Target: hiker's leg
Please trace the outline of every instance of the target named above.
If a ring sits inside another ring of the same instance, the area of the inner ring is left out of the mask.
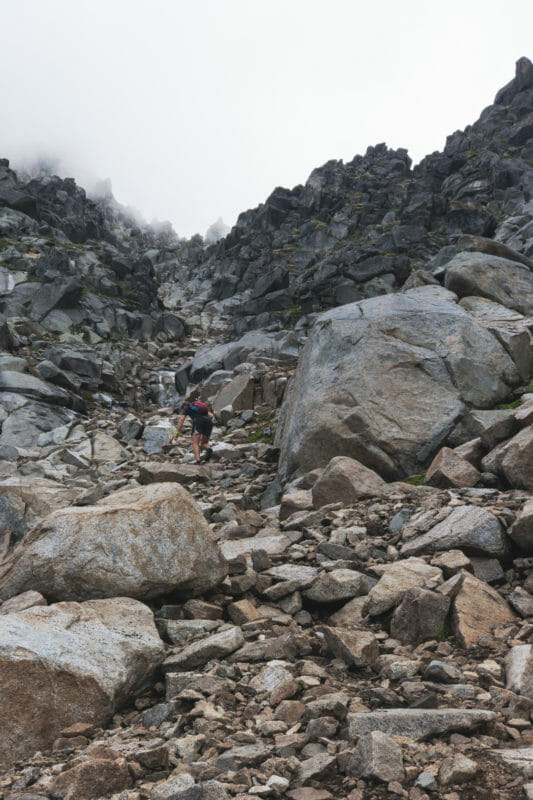
[[[192,436],[192,446],[196,461],[200,461],[200,441],[201,437],[199,433],[194,433]]]
[[[201,449],[208,449],[209,447],[209,436],[202,434],[200,438],[200,445]]]

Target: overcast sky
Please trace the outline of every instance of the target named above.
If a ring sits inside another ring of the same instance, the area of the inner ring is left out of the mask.
[[[515,61],[522,56],[533,58],[533,0],[449,0],[442,2],[423,0],[201,0],[0,0],[2,31],[0,50],[0,155],[13,161],[45,155],[63,159],[66,171],[84,185],[95,177],[111,179],[116,199],[139,209],[146,219],[170,220],[181,236],[203,233],[219,215],[231,226],[240,212],[265,200],[275,186],[304,183],[312,169],[331,159],[349,160],[372,144],[384,141],[391,147],[406,147],[415,162],[444,145],[446,135],[476,120],[483,108],[492,102],[496,91],[514,76]]]

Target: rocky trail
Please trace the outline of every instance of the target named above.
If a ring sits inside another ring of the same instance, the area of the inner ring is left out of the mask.
[[[348,164],[333,161],[313,172],[305,186],[275,191],[264,205],[241,215],[235,228],[216,244],[181,240],[166,226],[156,231],[131,219],[108,193],[92,199],[70,179],[19,175],[0,161],[0,698],[4,731],[0,740],[0,800],[244,800],[248,798],[383,800],[515,800],[533,797],[533,98],[533,65],[520,58],[515,76],[472,126],[449,137],[446,148],[412,169],[406,152],[379,145]],[[176,405],[186,396],[207,400],[215,416],[212,459],[196,466],[187,429],[176,439]]]

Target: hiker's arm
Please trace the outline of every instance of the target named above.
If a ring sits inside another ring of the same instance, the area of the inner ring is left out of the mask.
[[[179,434],[186,418],[186,414],[182,414],[179,418],[175,435],[175,437]]]

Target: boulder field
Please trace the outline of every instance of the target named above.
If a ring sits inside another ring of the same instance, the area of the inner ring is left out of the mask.
[[[514,77],[473,125],[448,137],[445,148],[412,168],[407,152],[376,145],[350,162],[330,161],[292,190],[278,187],[260,207],[244,212],[228,235],[179,239],[169,226],[151,227],[133,219],[103,186],[91,200],[71,178],[16,172],[0,160],[0,695],[3,729],[0,744],[0,800],[332,800],[514,800],[533,797],[533,167],[533,64],[522,57]],[[195,465],[186,428],[176,439],[177,407],[192,396],[208,402],[215,415],[211,457]]]

